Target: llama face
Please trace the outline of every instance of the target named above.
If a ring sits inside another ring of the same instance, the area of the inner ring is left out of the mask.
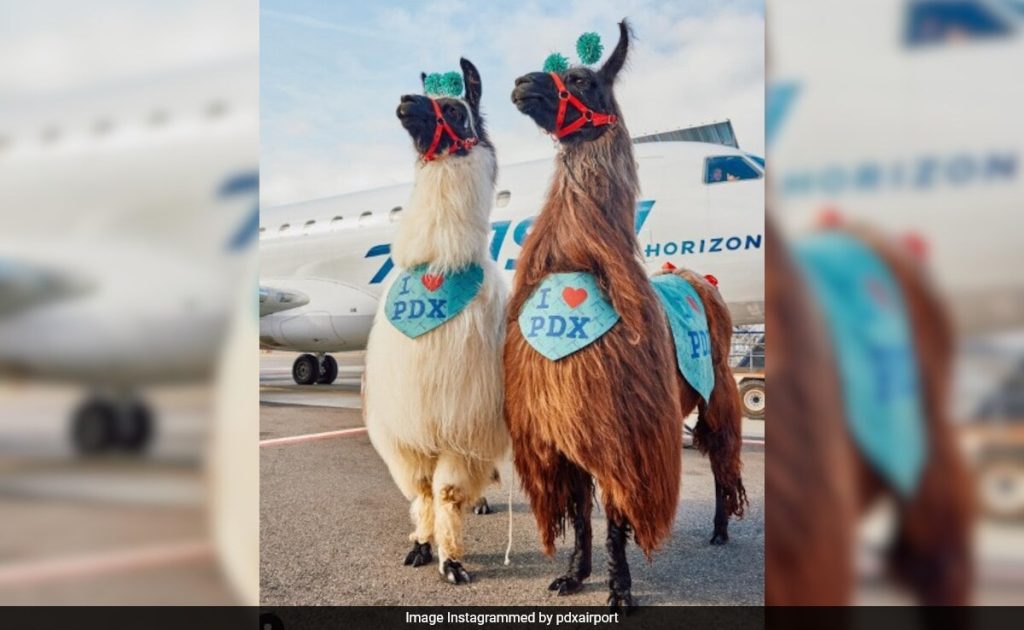
[[[520,111],[533,119],[535,123],[548,133],[556,133],[556,123],[559,104],[559,90],[550,74],[542,72],[535,72],[519,77],[516,81],[512,96],[512,101]],[[596,112],[612,112],[614,107],[611,85],[605,84],[597,72],[585,67],[573,67],[559,75],[567,91],[573,95],[587,107]],[[595,140],[608,130],[607,126],[598,127],[586,124],[576,132],[560,139],[563,143],[570,144]],[[574,107],[568,107],[562,124],[569,125],[585,115]]]
[[[465,88],[465,98],[439,97],[432,99],[426,96],[414,94],[407,94],[402,96],[396,112],[397,117],[412,139],[415,148],[421,155],[427,152],[433,141],[439,124],[432,100],[436,102],[444,119],[456,135],[463,140],[476,139],[482,143],[487,143],[483,119],[480,113],[481,83],[479,73],[472,63],[463,58],[461,63]],[[435,148],[436,155],[447,155],[454,140],[446,133],[442,133],[438,144]],[[460,148],[450,156],[466,156],[469,150],[465,148]],[[423,73],[421,79],[427,76]]]
[[[572,67],[558,75],[566,90],[593,112],[619,115],[618,106],[614,96],[614,83],[626,60],[630,37],[629,26],[625,20],[620,23],[620,39],[615,49],[601,68],[597,70],[582,66]],[[517,78],[511,97],[518,110],[533,119],[536,124],[549,133],[556,133],[560,97],[558,87],[550,73],[542,72],[533,72]],[[610,129],[611,125],[584,124],[580,129],[561,138],[562,144],[573,145],[596,140]],[[570,125],[585,115],[574,107],[567,107],[562,127]]]

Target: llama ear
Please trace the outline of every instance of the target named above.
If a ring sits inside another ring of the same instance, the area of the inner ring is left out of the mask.
[[[625,63],[628,51],[630,35],[630,27],[625,18],[619,23],[620,35],[619,40],[613,52],[600,69],[599,74],[603,81],[608,84],[612,84]]]
[[[467,102],[474,108],[479,108],[482,91],[481,79],[478,69],[468,60],[461,57],[460,64],[462,69],[465,88],[465,97]]]
[[[426,72],[421,72],[421,84],[424,90],[425,93],[426,91],[426,82],[427,76],[428,76]]]

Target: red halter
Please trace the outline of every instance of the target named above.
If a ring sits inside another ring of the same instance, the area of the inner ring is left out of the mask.
[[[432,141],[427,151],[423,154],[422,159],[427,162],[435,160],[439,157],[436,153],[438,147],[443,133],[447,133],[451,141],[448,149],[447,154],[452,154],[463,148],[468,151],[480,141],[476,137],[464,139],[460,138],[454,131],[444,117],[436,100],[430,98],[436,117],[436,124]]]
[[[567,90],[557,72],[550,72],[551,76],[559,93],[559,104],[557,113],[555,134],[558,139],[562,138],[577,131],[589,122],[595,127],[607,125],[614,125],[617,121],[617,116],[613,114],[599,113],[593,111]],[[567,108],[570,103],[582,116],[568,125],[564,124]]]

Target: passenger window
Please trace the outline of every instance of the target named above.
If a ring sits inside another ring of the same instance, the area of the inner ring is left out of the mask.
[[[505,207],[509,204],[511,196],[511,192],[507,190],[497,192],[496,203],[496,207],[501,208]]]
[[[997,14],[977,0],[919,0],[909,4],[908,9],[905,37],[907,45],[914,46],[953,43],[977,39],[1011,35],[1011,29]]]
[[[309,234],[312,230],[316,222],[315,220],[308,220],[304,225],[303,230],[303,234]]]
[[[290,224],[286,223],[281,225],[279,229],[279,233],[283,233],[287,232],[290,227]]]
[[[330,223],[330,227],[332,230],[340,228],[343,217],[339,215],[333,218]]]
[[[398,220],[401,212],[402,212],[402,208],[400,206],[392,209],[389,214],[390,221],[394,222]]]
[[[359,225],[364,225],[371,220],[372,216],[372,212],[367,211],[360,214],[359,219]]]
[[[756,168],[740,156],[718,156],[707,158],[704,179],[705,184],[710,184],[760,178],[761,174]]]

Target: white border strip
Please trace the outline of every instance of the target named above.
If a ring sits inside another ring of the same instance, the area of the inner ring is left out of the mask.
[[[261,440],[259,443],[260,448],[275,446],[287,445],[351,435],[356,435],[366,433],[366,427],[355,428],[326,432]]]

